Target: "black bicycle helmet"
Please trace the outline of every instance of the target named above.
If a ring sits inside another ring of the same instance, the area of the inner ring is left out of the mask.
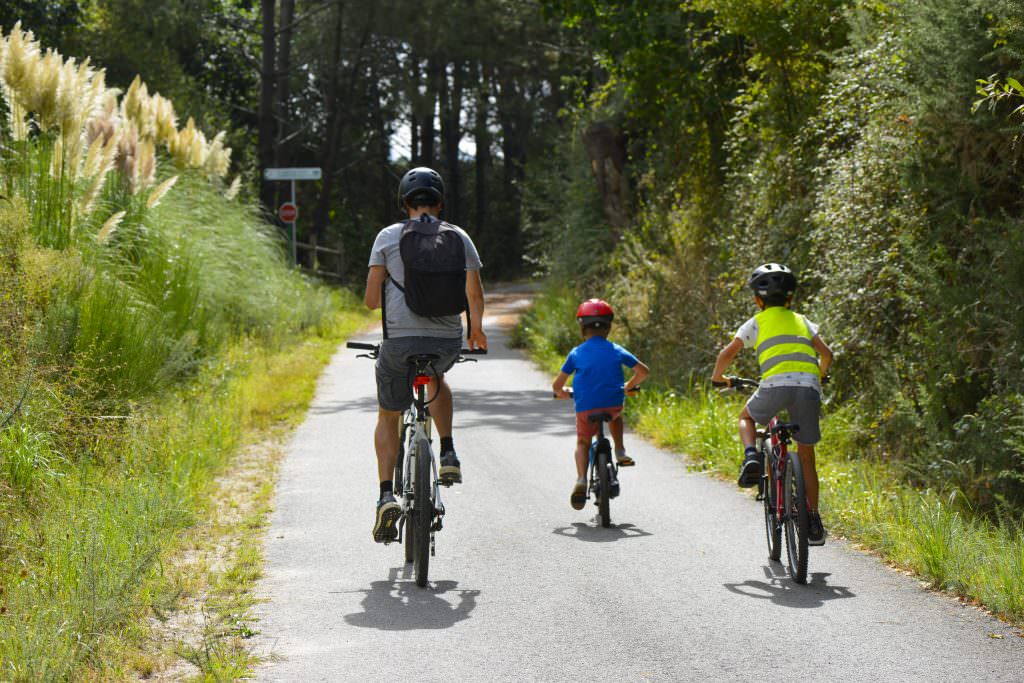
[[[445,190],[445,184],[439,173],[427,167],[417,167],[408,171],[401,179],[398,190],[398,200],[400,208],[404,208],[406,200],[413,195],[418,193],[427,194],[437,199],[436,204],[440,204],[444,200]]]
[[[797,287],[797,279],[790,269],[784,265],[776,263],[767,263],[758,267],[753,273],[748,281],[748,285],[758,297],[765,301],[774,300],[784,300],[789,298],[795,291]]]

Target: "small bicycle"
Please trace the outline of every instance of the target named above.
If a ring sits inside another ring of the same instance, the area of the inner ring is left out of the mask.
[[[794,423],[784,423],[774,416],[765,428],[757,432],[756,446],[761,457],[763,474],[758,484],[757,500],[763,501],[766,533],[770,560],[780,561],[782,532],[785,528],[788,572],[796,583],[805,584],[807,580],[808,557],[809,511],[801,463],[796,453],[789,452],[788,447],[800,426]],[[714,382],[714,386],[756,390],[759,384],[756,380],[728,376],[726,384]]]
[[[436,552],[436,533],[442,529],[445,510],[440,491],[442,484],[438,477],[437,461],[431,445],[431,419],[428,406],[433,401],[426,398],[426,388],[435,374],[433,365],[441,356],[429,353],[409,356],[408,361],[415,371],[413,404],[403,413],[398,455],[394,471],[395,493],[402,501],[396,541],[404,546],[406,563],[414,563],[415,581],[421,588],[427,585],[430,559]],[[357,357],[376,359],[381,345],[358,342],[347,342],[347,348],[370,351]],[[470,354],[477,355],[487,354],[485,349],[462,349],[456,363],[477,361],[463,356]],[[407,525],[411,526],[411,533],[406,533]]]
[[[618,477],[618,466],[612,456],[611,444],[604,432],[604,425],[614,419],[610,413],[601,412],[588,416],[589,421],[598,425],[598,431],[591,441],[587,474],[588,487],[587,494],[588,498],[593,494],[602,527],[607,528],[611,525],[610,510],[610,500],[619,496],[620,488]],[[632,388],[629,393],[636,393],[640,388]],[[572,388],[565,389],[572,395]],[[554,398],[561,398],[555,393]]]

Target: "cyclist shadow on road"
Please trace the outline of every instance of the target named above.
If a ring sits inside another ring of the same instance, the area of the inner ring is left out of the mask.
[[[424,588],[417,587],[412,579],[410,567],[392,568],[389,572],[389,579],[371,582],[370,588],[359,591],[366,594],[361,602],[362,612],[344,615],[344,620],[352,626],[385,630],[432,630],[448,628],[469,617],[476,604],[480,591],[459,589],[457,581],[437,581]],[[457,602],[448,602],[443,595],[457,596]]]
[[[792,581],[784,569],[780,570],[774,567],[763,566],[767,581],[750,580],[740,583],[727,583],[723,585],[728,591],[751,598],[769,600],[773,603],[784,607],[799,608],[815,608],[823,606],[826,601],[857,597],[848,587],[827,584],[827,578],[832,574],[825,572],[810,573],[807,585],[801,586]]]
[[[551,533],[588,542],[611,542],[626,539],[654,535],[630,523],[612,524],[608,529],[581,522],[575,522],[571,526],[557,527]]]

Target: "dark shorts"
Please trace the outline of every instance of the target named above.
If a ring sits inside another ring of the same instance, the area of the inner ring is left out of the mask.
[[[794,438],[799,443],[814,445],[821,440],[819,421],[821,402],[819,391],[809,387],[759,387],[746,404],[747,409],[752,418],[759,424],[766,425],[772,417],[784,410],[788,413],[788,422],[799,424],[799,430]]]
[[[457,358],[462,347],[462,338],[413,337],[399,337],[383,340],[376,363],[375,371],[377,386],[378,404],[385,410],[399,412],[409,407],[413,399],[413,381],[415,372],[414,367],[407,362],[409,356],[426,353],[437,354],[441,357],[432,364],[436,374],[443,374],[451,368]]]

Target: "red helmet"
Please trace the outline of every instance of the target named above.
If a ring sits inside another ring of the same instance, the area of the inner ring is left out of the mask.
[[[614,317],[614,312],[611,306],[603,300],[593,298],[585,301],[580,304],[577,310],[576,317],[578,323],[584,327],[595,326],[602,327],[610,325]]]

